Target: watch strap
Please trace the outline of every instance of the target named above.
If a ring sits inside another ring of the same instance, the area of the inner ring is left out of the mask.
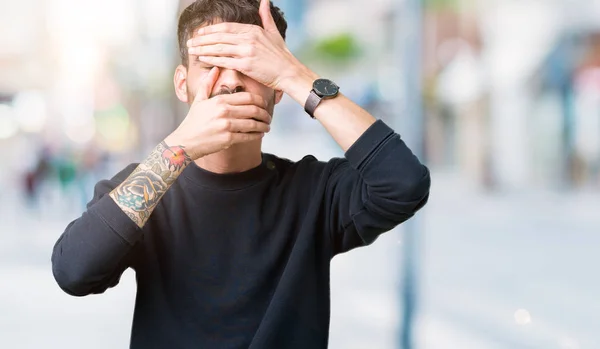
[[[316,109],[316,108],[320,103],[322,99],[320,96],[318,96],[314,90],[311,90],[304,107],[305,111],[313,118],[314,118],[314,113]]]

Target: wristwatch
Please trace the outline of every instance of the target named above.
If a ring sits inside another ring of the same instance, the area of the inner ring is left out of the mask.
[[[336,97],[339,92],[339,87],[335,83],[330,80],[326,79],[318,79],[313,82],[313,87],[307,100],[304,109],[313,119],[315,110],[322,100]]]

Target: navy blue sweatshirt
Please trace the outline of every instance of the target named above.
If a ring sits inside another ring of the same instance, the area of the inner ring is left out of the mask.
[[[60,287],[69,294],[79,296],[102,293],[117,285],[123,272],[129,267],[136,271],[137,291],[130,347],[136,349],[164,348],[239,349],[243,348],[314,349],[327,348],[330,316],[330,261],[336,255],[374,242],[378,236],[413,216],[427,202],[430,185],[429,171],[412,153],[398,135],[382,121],[376,121],[342,157],[322,162],[309,155],[296,163],[264,153],[262,165],[246,172],[235,174],[213,174],[191,164],[183,172],[162,199],[142,230],[106,195],[126,179],[138,164],[132,164],[110,180],[101,181],[96,185],[93,199],[82,216],[70,223],[55,245],[52,256],[53,274]]]

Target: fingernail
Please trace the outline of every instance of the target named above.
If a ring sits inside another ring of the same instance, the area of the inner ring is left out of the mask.
[[[186,46],[191,46],[192,39],[191,41],[191,39],[187,41]]]

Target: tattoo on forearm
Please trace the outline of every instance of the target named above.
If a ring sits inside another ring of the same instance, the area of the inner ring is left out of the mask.
[[[173,146],[169,147],[165,142],[161,142],[152,152],[145,161],[138,166],[127,179],[109,194],[113,199],[121,208],[139,227],[143,227],[161,198],[168,189],[187,165],[191,163],[191,159],[182,146]]]

